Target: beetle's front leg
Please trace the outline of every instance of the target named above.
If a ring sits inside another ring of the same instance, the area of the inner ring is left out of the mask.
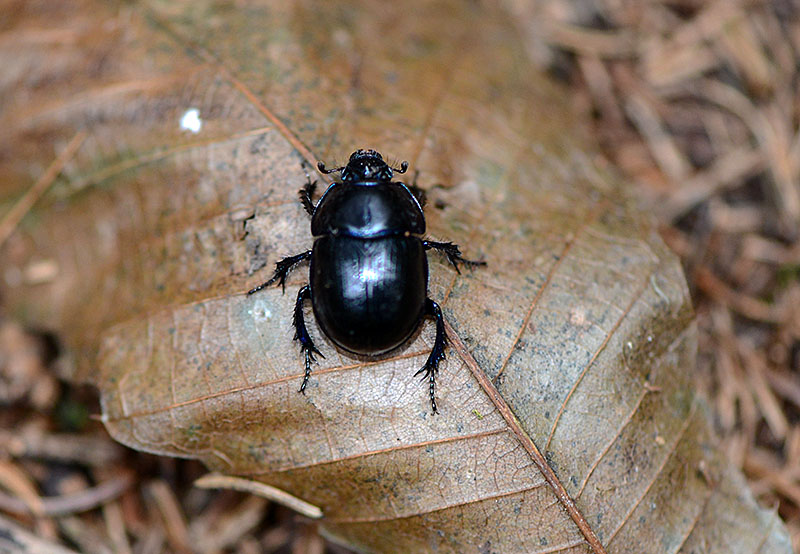
[[[424,314],[433,317],[436,323],[436,334],[433,347],[429,356],[425,364],[414,376],[424,373],[423,380],[428,380],[430,386],[429,391],[432,410],[434,414],[438,413],[435,396],[435,379],[438,372],[438,366],[440,362],[445,359],[445,355],[444,350],[447,342],[444,327],[444,323],[442,313],[439,304],[427,297],[425,305],[425,310]]]
[[[458,263],[463,263],[466,267],[482,266],[486,265],[486,262],[481,260],[478,261],[470,260],[463,258],[461,254],[460,249],[457,245],[451,242],[439,242],[426,240],[422,242],[426,249],[435,249],[445,254],[448,260],[460,275],[460,268],[458,267]]]
[[[313,196],[316,190],[317,182],[315,181],[311,181],[310,176],[308,176],[308,181],[298,193],[302,205],[307,213],[312,217],[315,209],[313,201]]]
[[[416,170],[414,176],[413,180],[411,184],[407,186],[410,191],[420,205],[420,207],[424,208],[427,202],[427,195],[425,191],[417,185],[417,181],[419,174],[419,170]]]
[[[311,298],[311,290],[309,285],[305,285],[298,293],[294,313],[293,322],[295,329],[295,333],[294,340],[298,340],[301,345],[301,350],[304,354],[305,372],[303,382],[299,391],[304,393],[306,387],[311,373],[311,363],[316,361],[313,354],[317,354],[324,358],[315,346],[307,331],[304,320],[303,307],[304,300]]]
[[[312,251],[308,250],[300,254],[284,258],[280,260],[276,263],[276,269],[272,278],[248,291],[248,296],[271,285],[275,282],[278,281],[285,293],[285,283],[288,273],[298,264],[311,257]]]

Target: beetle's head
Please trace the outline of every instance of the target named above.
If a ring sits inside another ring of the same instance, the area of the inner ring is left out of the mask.
[[[400,168],[392,168],[384,161],[380,153],[375,150],[369,149],[359,149],[351,154],[347,165],[342,167],[327,169],[322,162],[318,162],[318,167],[321,172],[328,174],[339,170],[342,182],[372,181],[388,181],[392,179],[394,170],[400,173],[405,173],[409,164],[403,161]]]

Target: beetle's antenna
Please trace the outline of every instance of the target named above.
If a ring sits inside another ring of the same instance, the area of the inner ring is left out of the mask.
[[[327,175],[328,174],[333,173],[337,171],[341,171],[344,167],[345,166],[335,168],[327,169],[324,163],[320,161],[320,162],[317,163],[317,167],[320,172]]]
[[[409,166],[408,162],[406,161],[402,161],[400,165],[400,168],[392,167],[391,169],[396,172],[402,174],[406,172]]]

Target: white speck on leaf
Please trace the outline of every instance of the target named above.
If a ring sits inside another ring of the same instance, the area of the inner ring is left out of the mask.
[[[267,307],[264,301],[257,300],[254,306],[251,310],[248,310],[248,313],[252,315],[254,320],[257,322],[261,322],[266,321],[272,318],[272,314],[271,310]]]
[[[199,133],[202,127],[203,122],[199,115],[199,110],[196,108],[189,108],[182,116],[180,122],[180,128],[183,130],[188,130],[195,134]]]

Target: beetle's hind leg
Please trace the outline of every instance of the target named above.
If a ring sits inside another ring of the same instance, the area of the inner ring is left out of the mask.
[[[482,260],[469,260],[462,257],[459,246],[451,242],[439,242],[426,240],[422,242],[426,249],[434,249],[444,253],[448,260],[453,266],[459,274],[461,273],[457,263],[461,263],[468,267],[485,266],[486,262]]]
[[[433,347],[429,356],[425,364],[414,376],[424,373],[423,380],[428,380],[429,384],[429,391],[432,410],[434,414],[438,413],[435,395],[435,381],[438,370],[438,366],[441,361],[445,359],[445,355],[444,350],[447,342],[442,313],[438,304],[429,298],[426,298],[424,315],[434,317],[436,324],[436,334]]]
[[[276,269],[274,275],[267,281],[249,290],[247,294],[250,295],[267,287],[278,281],[285,293],[285,282],[289,272],[297,265],[306,259],[310,258],[312,253],[311,249],[300,254],[283,258],[276,263]]]
[[[303,301],[311,298],[311,291],[309,285],[305,285],[298,293],[294,313],[293,322],[295,329],[295,333],[294,340],[299,340],[304,357],[305,371],[303,382],[298,392],[304,393],[311,374],[311,363],[316,361],[314,355],[316,354],[324,358],[324,356],[318,351],[309,335],[305,324],[303,310]]]

